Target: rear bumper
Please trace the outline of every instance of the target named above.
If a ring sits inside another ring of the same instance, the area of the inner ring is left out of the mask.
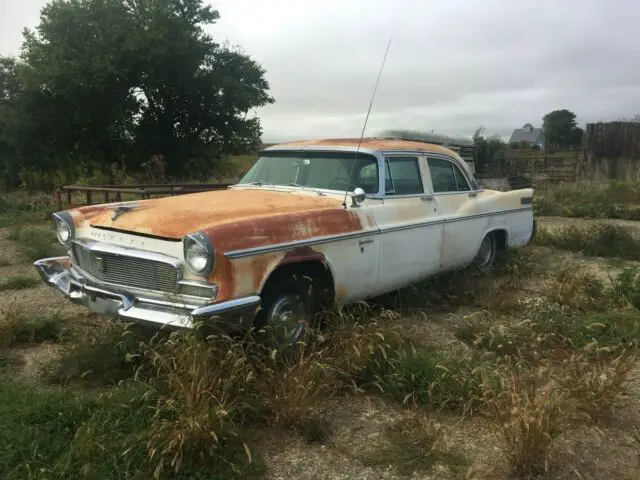
[[[43,281],[60,292],[73,303],[82,305],[97,313],[117,317],[123,320],[160,327],[192,328],[196,322],[223,327],[244,328],[251,326],[261,299],[256,295],[220,302],[200,307],[195,307],[172,302],[140,298],[123,291],[91,283],[72,267],[68,256],[40,259],[34,263]]]

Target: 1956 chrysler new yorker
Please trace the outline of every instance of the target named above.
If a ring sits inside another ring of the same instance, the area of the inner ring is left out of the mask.
[[[84,206],[53,214],[58,239],[68,255],[34,262],[43,280],[73,301],[99,313],[116,316],[125,321],[190,328],[197,321],[217,321],[233,327],[287,327],[280,340],[288,343],[298,340],[307,322],[325,302],[343,305],[383,294],[437,273],[471,265],[482,271],[488,270],[503,249],[528,244],[534,232],[533,190],[529,188],[505,192],[482,189],[467,164],[457,153],[439,145],[403,139],[362,138],[325,140],[301,141],[267,147],[239,183],[223,190],[140,201]]]

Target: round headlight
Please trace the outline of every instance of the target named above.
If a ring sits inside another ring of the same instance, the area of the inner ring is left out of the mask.
[[[200,274],[204,272],[207,268],[209,260],[208,252],[204,247],[196,243],[193,243],[187,247],[186,254],[186,261],[190,269],[193,273]]]
[[[213,268],[214,260],[214,251],[206,235],[199,232],[185,237],[184,256],[186,265],[191,272],[196,275],[203,276],[209,274]]]
[[[55,219],[55,229],[58,240],[62,245],[68,245],[72,239],[73,235],[72,230],[70,224],[60,217],[56,216]]]

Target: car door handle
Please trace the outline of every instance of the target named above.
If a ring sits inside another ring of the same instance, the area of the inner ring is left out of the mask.
[[[366,239],[364,240],[360,240],[359,242],[359,246],[361,246],[365,244],[373,243],[375,241],[372,239]]]
[[[424,195],[419,198],[424,201],[432,201],[434,197],[433,195]]]

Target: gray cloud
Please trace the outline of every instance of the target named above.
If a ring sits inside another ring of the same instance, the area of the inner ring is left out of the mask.
[[[623,0],[570,0],[562,2],[491,0],[459,0],[455,2],[396,0],[319,0],[311,1],[218,0],[212,4],[220,10],[221,20],[210,30],[216,39],[237,44],[264,66],[276,103],[259,110],[267,142],[317,136],[359,136],[387,41],[392,35],[393,43],[370,118],[369,129],[405,127],[469,136],[482,124],[489,132],[508,136],[511,130],[527,122],[540,124],[542,115],[555,108],[569,108],[576,113],[580,122],[608,120],[640,113],[640,46],[634,26],[640,12],[640,3]],[[9,14],[0,19],[0,48],[6,53],[16,53],[23,24],[37,21],[41,0],[14,2],[0,0],[9,6]]]

